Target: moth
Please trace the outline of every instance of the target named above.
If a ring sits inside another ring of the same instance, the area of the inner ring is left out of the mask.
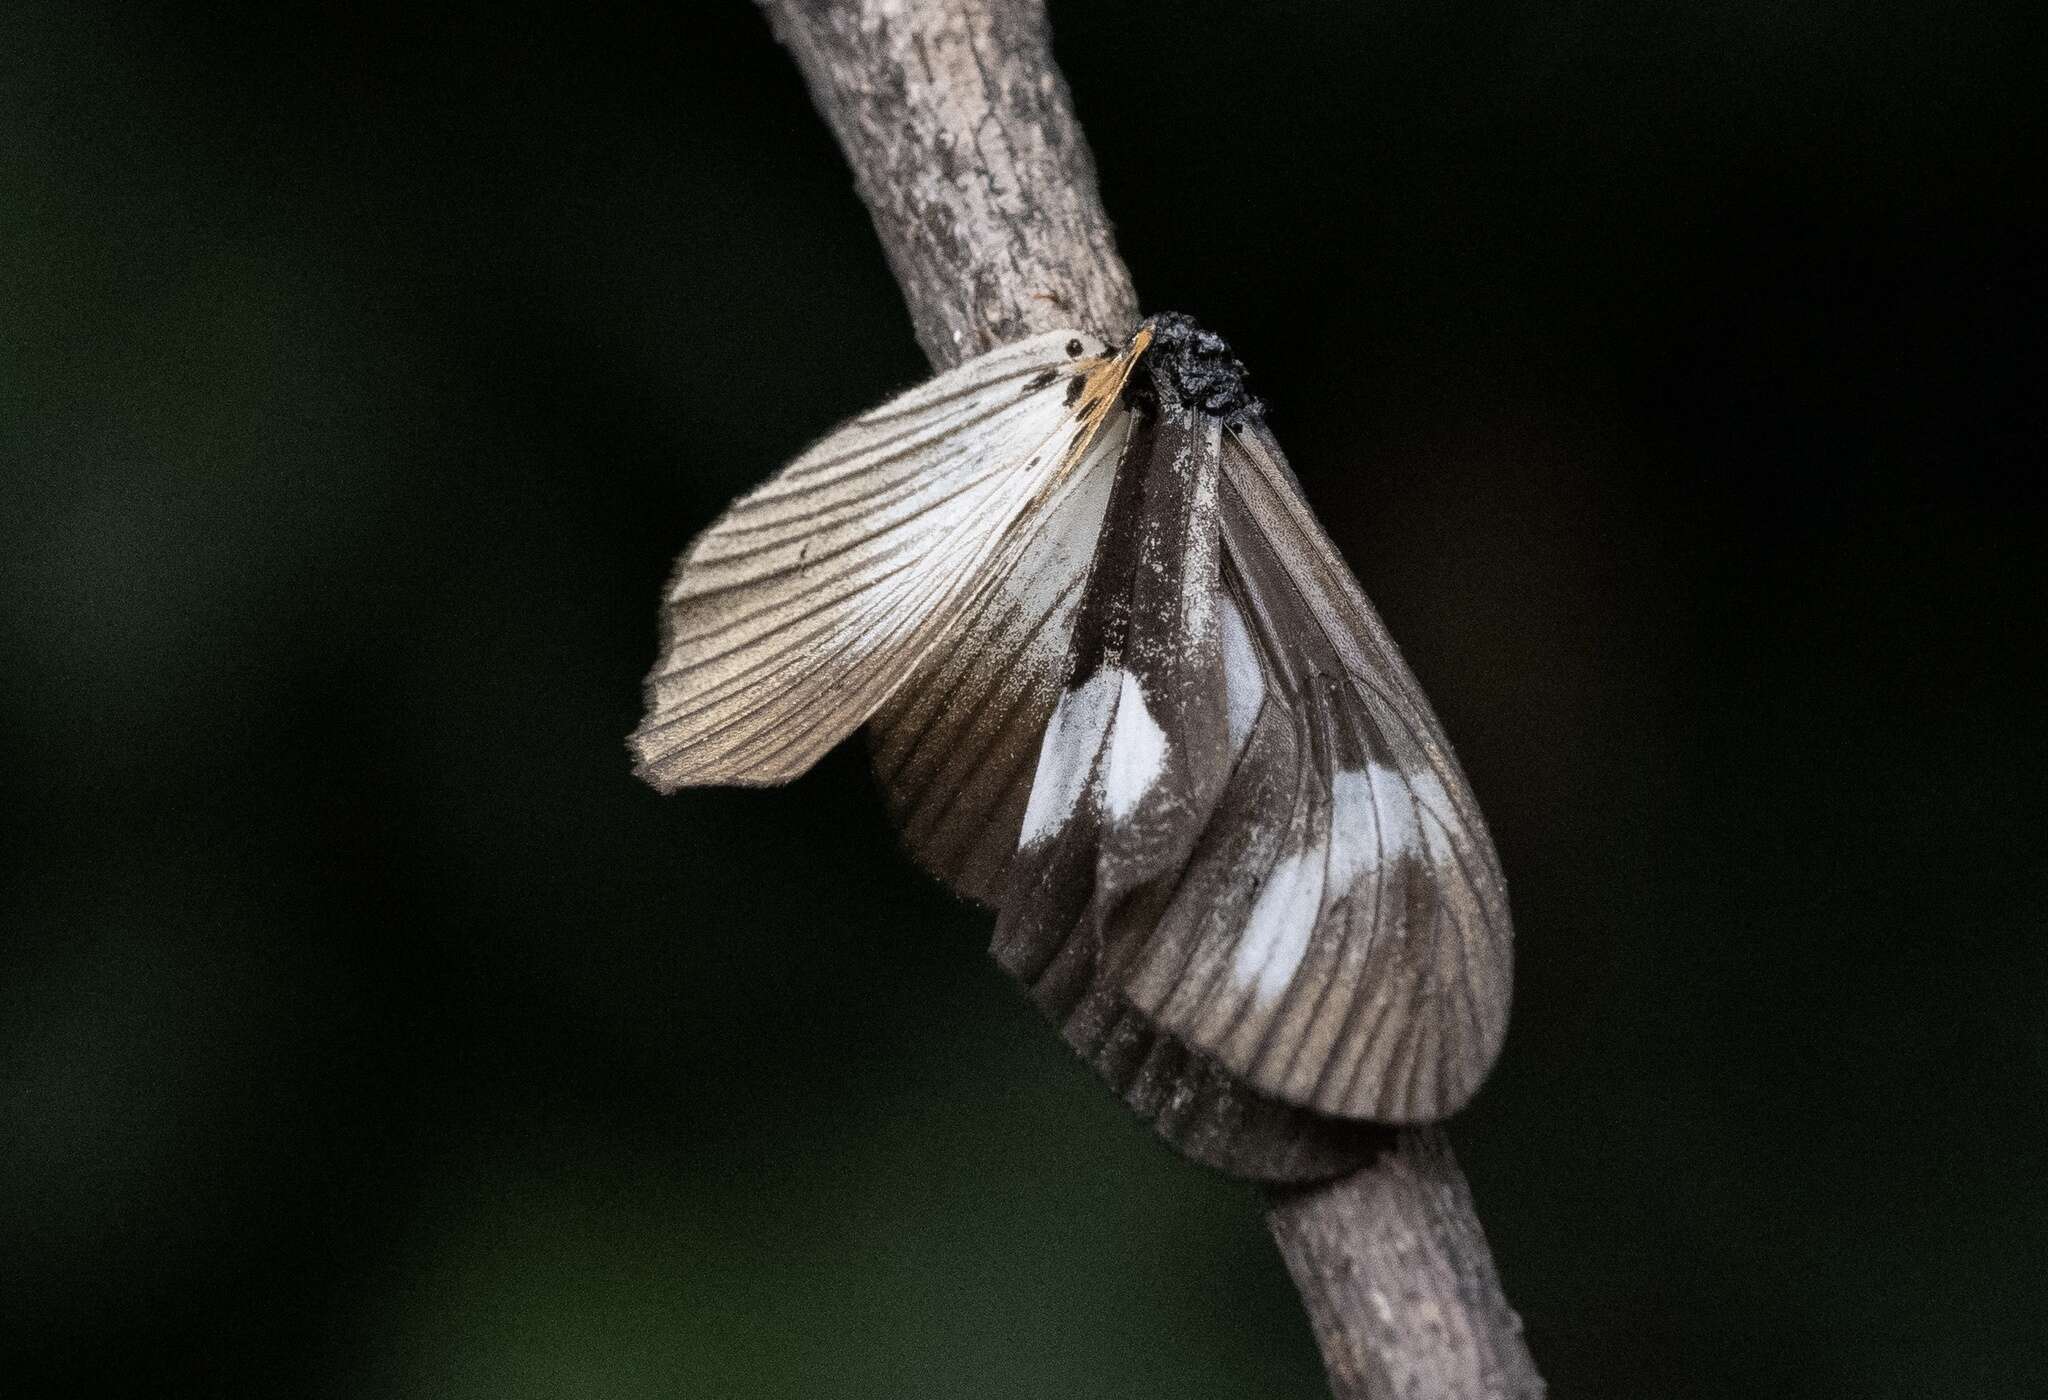
[[[992,350],[846,423],[730,507],[683,555],[663,602],[661,647],[631,749],[653,786],[784,783],[865,723],[893,813],[914,856],[958,891],[998,909],[994,953],[1076,1037],[1107,1037],[1106,1017],[1136,1020],[1290,1111],[1387,1123],[1434,1121],[1465,1104],[1499,1052],[1510,1002],[1511,934],[1503,878],[1480,812],[1436,718],[1371,605],[1312,514],[1226,342],[1179,314],[1149,318],[1119,347],[1060,330]]]

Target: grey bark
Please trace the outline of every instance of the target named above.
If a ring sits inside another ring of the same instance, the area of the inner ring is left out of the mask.
[[[1030,0],[761,0],[779,39],[792,52],[848,160],[908,306],[920,345],[939,370],[1039,331],[1075,327],[1120,341],[1137,323],[1139,306],[1098,195],[1093,161],[1073,115],[1067,88],[1051,58],[1042,4]]]
[[[1093,163],[1053,57],[1042,0],[757,0],[803,71],[816,104],[844,150],[908,306],[919,342],[936,368],[947,368],[998,344],[1050,329],[1077,327],[1116,341],[1134,328],[1139,306],[1099,197]],[[1373,1163],[1330,1181],[1270,1193],[1269,1226],[1300,1292],[1338,1400],[1534,1400],[1544,1389],[1498,1281],[1467,1187],[1440,1129],[1403,1131]]]
[[[1403,1131],[1380,1161],[1334,1181],[1272,1193],[1268,1222],[1303,1299],[1337,1397],[1483,1397],[1487,1400],[1542,1396],[1545,1388],[1523,1340],[1521,1326],[1500,1288],[1471,1196],[1440,1128]]]

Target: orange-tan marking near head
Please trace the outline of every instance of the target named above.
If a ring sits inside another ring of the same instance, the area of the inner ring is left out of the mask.
[[[1061,462],[1062,474],[1084,458],[1111,411],[1119,401],[1126,382],[1154,337],[1149,323],[1140,326],[1123,348],[1113,355],[1097,358],[1093,368],[1085,370],[1079,399],[1084,411],[1081,430]]]

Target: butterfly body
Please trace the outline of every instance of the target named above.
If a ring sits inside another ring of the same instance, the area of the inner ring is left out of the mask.
[[[1183,1151],[1248,1174],[1287,1178],[1339,1169],[1361,1148],[1357,1124],[1426,1121],[1456,1110],[1484,1078],[1506,1026],[1511,951],[1504,885],[1476,805],[1421,691],[1304,500],[1226,343],[1183,316],[1151,318],[1120,348],[1090,356],[1081,337],[1056,333],[985,355],[845,426],[731,510],[686,553],[668,600],[665,649],[635,748],[656,785],[786,778],[863,721],[907,845],[935,874],[999,911],[993,951],[1081,1051]]]
[[[1192,318],[1178,313],[1163,313],[1149,319],[1150,343],[1145,349],[1141,372],[1130,377],[1125,400],[1139,412],[1156,412],[1162,403],[1179,405],[1193,413],[1217,419],[1230,428],[1241,428],[1247,419],[1263,415],[1263,404],[1248,391],[1245,369],[1222,337],[1204,328]]]

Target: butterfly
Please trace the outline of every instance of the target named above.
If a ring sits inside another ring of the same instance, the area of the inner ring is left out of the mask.
[[[1123,1079],[1154,1074],[1153,1116],[1190,1113],[1184,1098],[1208,1096],[1225,1129],[1257,1111],[1382,1123],[1431,1122],[1467,1102],[1499,1052],[1510,1002],[1511,934],[1504,879],[1476,802],[1429,705],[1364,594],[1311,512],[1227,344],[1185,316],[1153,316],[1119,347],[1060,330],[986,352],[840,427],[727,510],[684,553],[663,601],[660,657],[646,684],[647,715],[631,740],[639,774],[658,787],[787,782],[864,723],[892,812],[914,856],[957,890],[998,910],[994,955],[1099,1063],[1124,1056]]]

